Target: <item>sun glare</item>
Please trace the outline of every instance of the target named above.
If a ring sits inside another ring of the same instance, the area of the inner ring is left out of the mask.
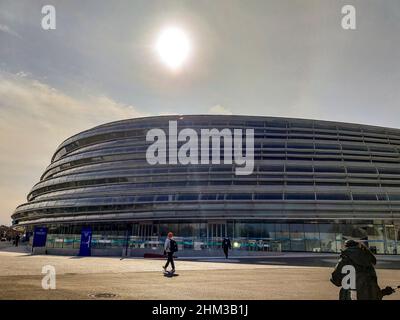
[[[162,61],[166,66],[173,70],[176,70],[182,67],[187,60],[191,50],[190,42],[188,37],[185,32],[181,29],[176,27],[170,27],[161,31],[156,43],[156,50]]]

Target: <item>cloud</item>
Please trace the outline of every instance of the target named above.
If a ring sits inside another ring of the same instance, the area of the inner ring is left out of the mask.
[[[23,77],[21,78],[28,77],[32,74],[22,71],[19,72],[15,75],[21,77]]]
[[[22,38],[19,34],[6,25],[0,24],[0,31],[4,32],[17,37],[20,38]]]
[[[52,155],[59,144],[68,137],[79,132],[100,124],[112,121],[143,116],[135,107],[117,102],[109,97],[102,95],[94,95],[77,99],[30,77],[23,72],[16,75],[0,72],[0,133],[0,175],[2,179],[0,186],[0,224],[9,222],[10,215],[18,204],[25,202],[25,196],[36,182],[50,161]]]
[[[218,114],[227,115],[231,115],[233,114],[231,110],[220,105],[216,105],[209,108],[208,113],[211,114]]]

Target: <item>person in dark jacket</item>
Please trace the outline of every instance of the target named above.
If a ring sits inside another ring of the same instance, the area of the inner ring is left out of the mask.
[[[18,233],[15,237],[15,245],[17,248],[19,243],[20,237]]]
[[[378,284],[377,277],[374,266],[376,263],[376,258],[372,253],[363,243],[352,240],[347,240],[345,243],[345,249],[341,251],[340,259],[333,272],[330,280],[335,286],[340,287],[339,300],[353,300],[355,296],[352,296],[352,291],[356,293],[356,298],[358,300],[381,300],[383,296],[392,294],[394,291],[391,287],[387,287],[381,290]],[[342,280],[346,275],[346,273],[342,273],[342,268],[347,265],[353,266],[355,270],[355,290],[345,289],[342,286]]]
[[[228,259],[228,250],[231,249],[231,243],[230,239],[225,237],[222,242],[222,246],[226,259]]]

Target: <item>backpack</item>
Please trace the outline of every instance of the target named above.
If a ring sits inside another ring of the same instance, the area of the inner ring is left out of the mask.
[[[173,252],[173,253],[178,251],[178,246],[176,241],[172,239],[170,239],[170,251]]]

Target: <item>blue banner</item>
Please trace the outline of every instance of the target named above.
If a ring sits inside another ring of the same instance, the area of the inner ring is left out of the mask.
[[[79,256],[90,256],[91,254],[91,247],[92,231],[90,227],[85,227],[87,228],[83,228],[81,232],[81,238],[80,247]]]
[[[33,242],[32,247],[45,247],[46,243],[47,235],[47,228],[45,227],[35,227],[34,229]]]

